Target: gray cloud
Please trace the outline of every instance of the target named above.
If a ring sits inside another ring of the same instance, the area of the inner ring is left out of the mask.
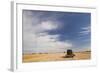
[[[67,42],[63,42],[59,41],[58,40],[59,35],[50,35],[45,31],[48,30],[53,30],[58,29],[60,28],[60,24],[59,21],[53,20],[55,17],[56,16],[51,17],[47,17],[47,19],[43,18],[41,19],[41,15],[43,17],[44,15],[44,13],[37,13],[32,11],[24,10],[23,13],[23,53],[31,53],[46,52],[62,52],[66,50],[66,48],[72,47],[72,44],[66,41]]]

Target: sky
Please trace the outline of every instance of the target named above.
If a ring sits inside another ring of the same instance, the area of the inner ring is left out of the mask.
[[[90,13],[74,12],[68,12],[52,11],[44,11],[28,10],[23,10],[22,16],[23,28],[23,53],[48,53],[63,52],[67,50],[68,49],[72,49],[74,51],[79,51],[90,50],[91,44],[91,15]]]

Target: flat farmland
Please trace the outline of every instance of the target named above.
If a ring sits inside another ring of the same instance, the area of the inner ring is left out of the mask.
[[[82,60],[91,59],[91,52],[89,51],[87,52],[74,52],[75,56],[72,58],[65,58],[63,57],[67,54],[65,53],[42,53],[34,54],[36,53],[30,54],[23,54],[22,59],[23,63],[34,62],[39,62],[52,61],[61,61],[74,60]]]

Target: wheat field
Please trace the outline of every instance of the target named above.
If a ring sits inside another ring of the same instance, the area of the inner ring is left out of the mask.
[[[60,61],[73,60],[82,60],[91,59],[91,53],[89,50],[88,52],[86,51],[84,52],[74,52],[75,56],[76,57],[70,58],[65,58],[63,57],[67,54],[65,53],[42,53],[34,54],[36,53],[30,54],[23,54],[23,55],[22,59],[23,63],[33,62],[37,62],[50,61]]]

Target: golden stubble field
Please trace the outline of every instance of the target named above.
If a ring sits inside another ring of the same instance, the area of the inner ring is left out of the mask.
[[[46,53],[32,54],[23,54],[23,55],[22,59],[23,63],[34,62],[39,62],[52,61],[59,61],[72,60],[82,60],[91,59],[91,52],[89,51],[87,52],[74,52],[75,56],[72,58],[65,58],[63,57],[67,54],[65,53]]]

